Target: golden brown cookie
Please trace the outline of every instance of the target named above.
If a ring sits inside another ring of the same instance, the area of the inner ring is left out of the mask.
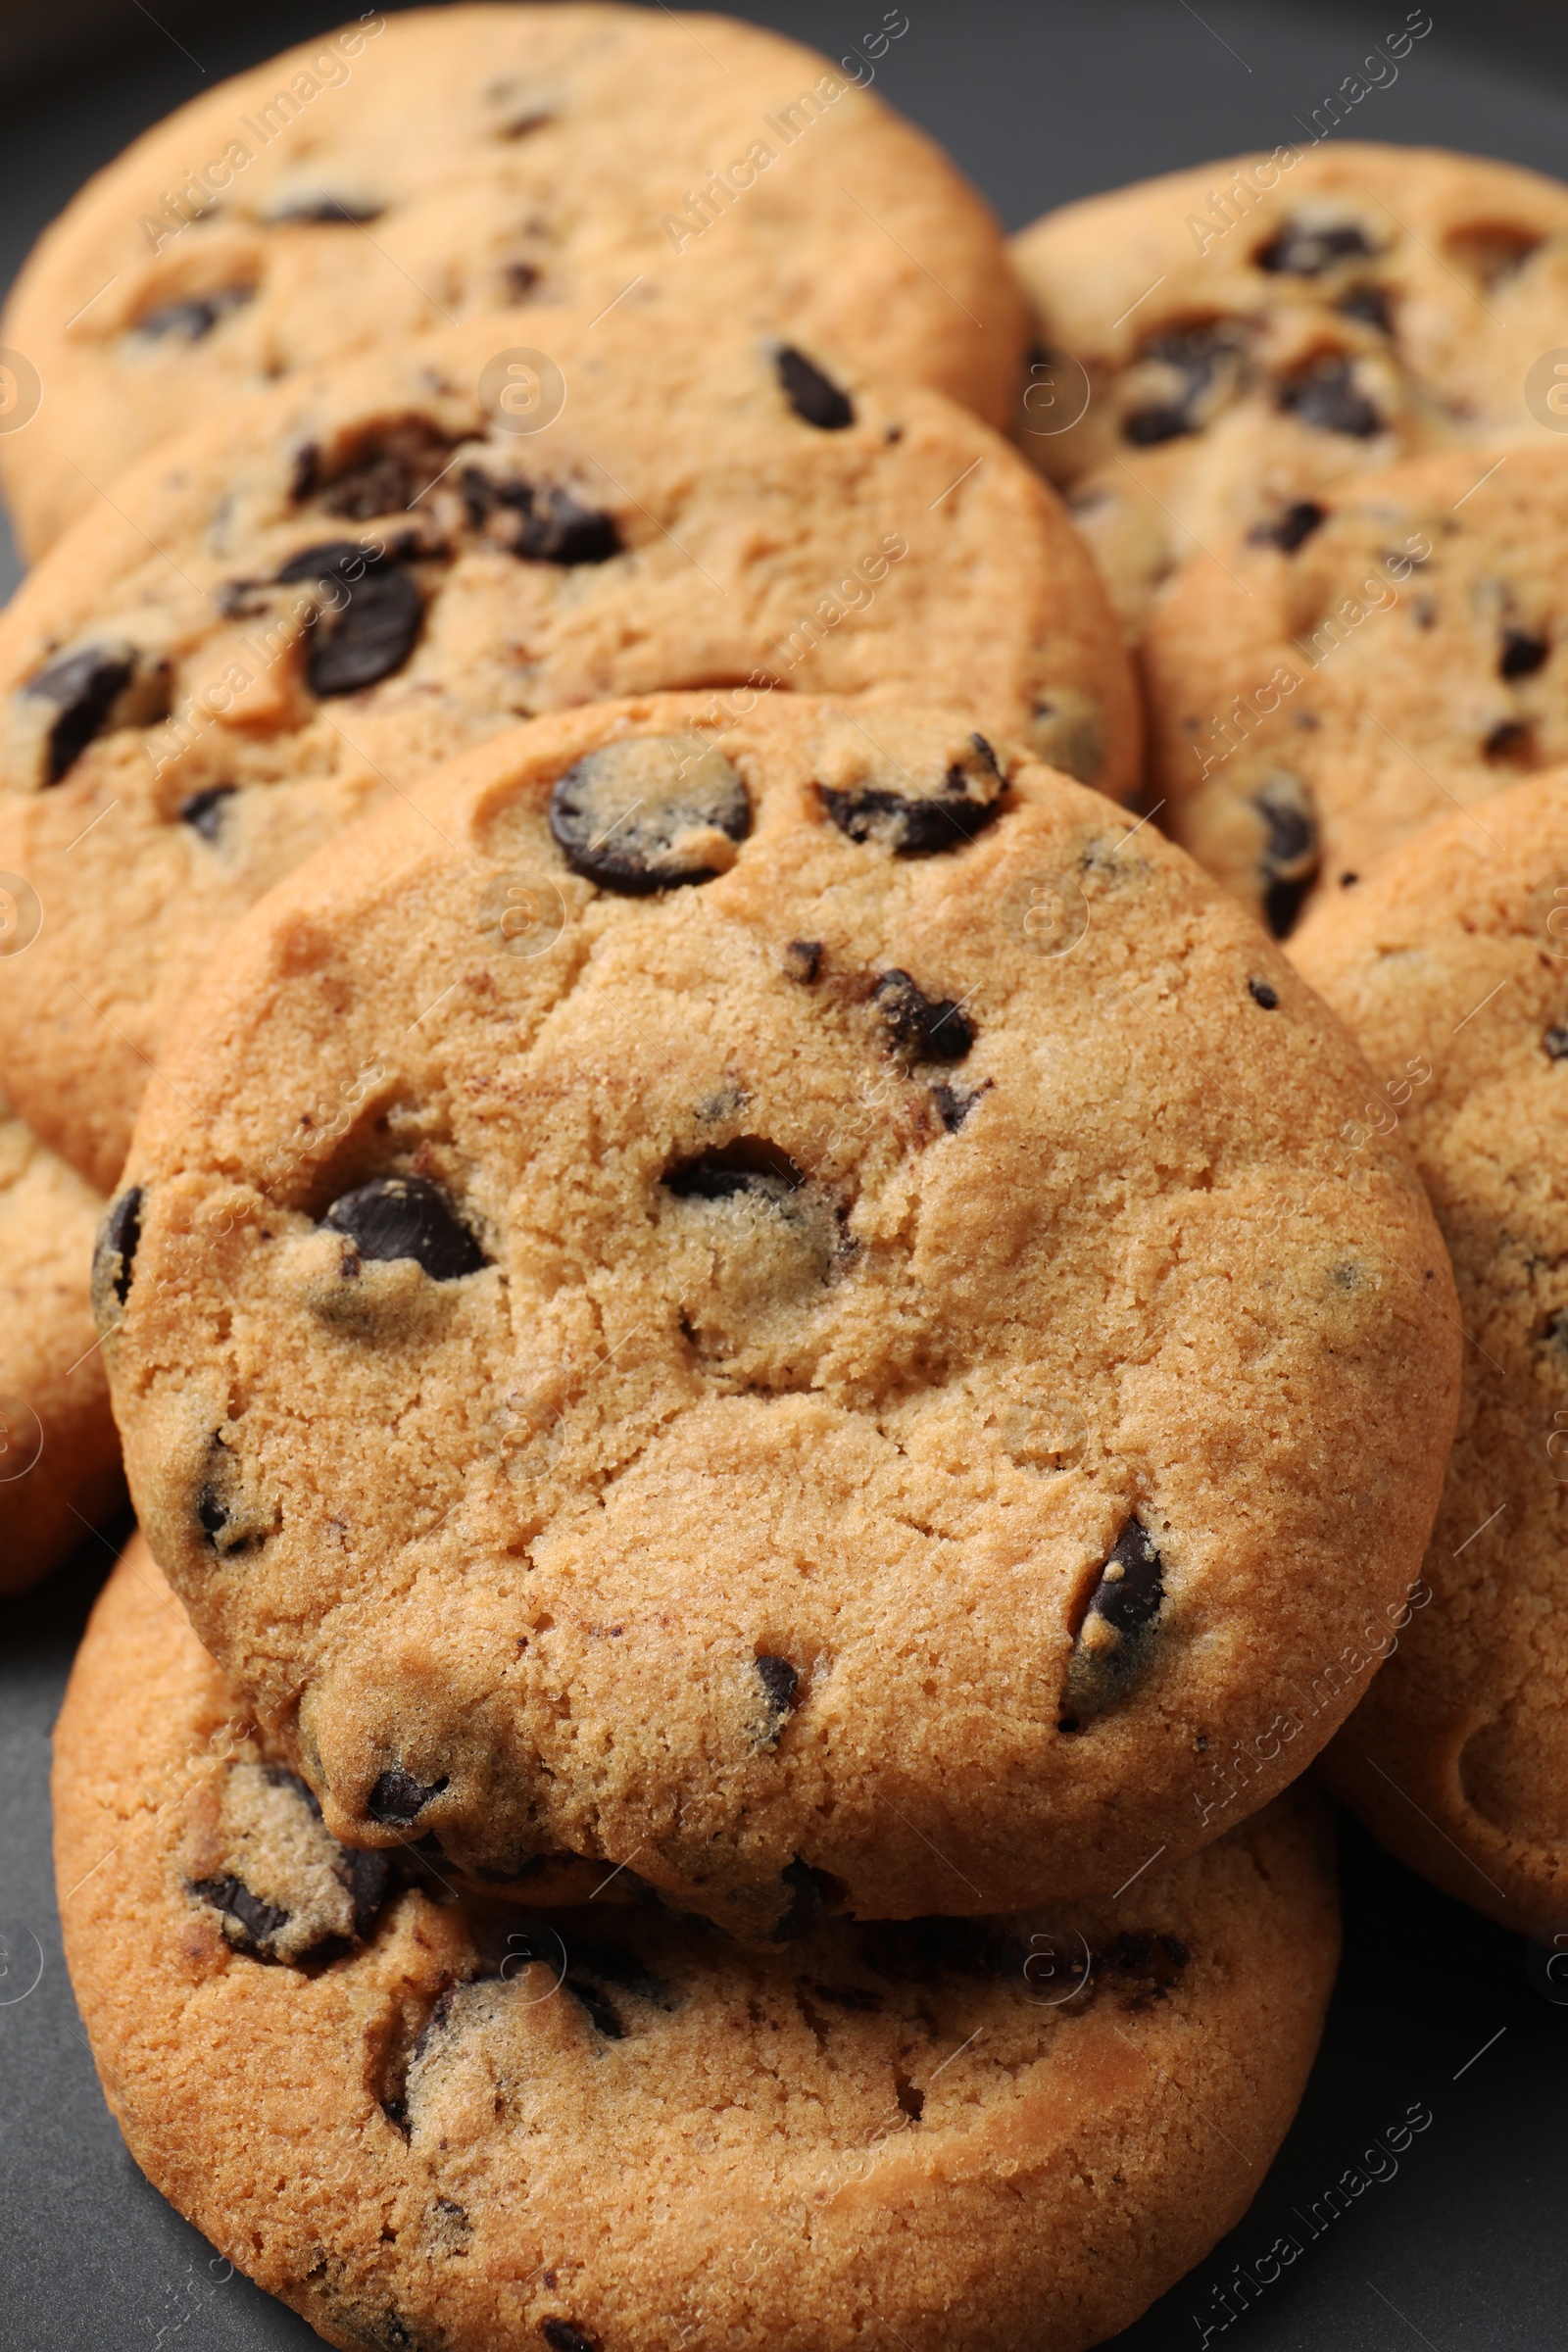
[[[774,695],[733,718],[693,695],[559,714],[483,748],[329,847],[252,913],[188,1004],[105,1230],[96,1290],[138,1514],[198,1629],[318,1791],[333,1836],[374,1845],[422,1837],[476,1882],[562,1851],[632,1867],[676,1903],[755,1935],[792,1934],[826,1906],[864,1916],[985,1911],[1116,1886],[1159,1851],[1189,1852],[1227,1826],[1217,1763],[1256,1756],[1255,1803],[1288,1782],[1354,1701],[1369,1666],[1296,1744],[1275,1730],[1292,1690],[1364,1619],[1401,1605],[1427,1539],[1455,1404],[1457,1337],[1447,1268],[1422,1193],[1397,1144],[1349,1157],[1338,1139],[1370,1083],[1350,1042],[1240,907],[1147,824],[950,718]]]
[[[913,2352],[1077,2351],[1124,2327],[1239,2219],[1262,2178],[1306,2080],[1337,1961],[1338,1914],[1321,1812],[1298,1790],[1184,1865],[1150,1872],[1116,1903],[988,1920],[821,1926],[786,1952],[757,1954],[643,1908],[610,1904],[552,1914],[399,1886],[382,1861],[334,1848],[300,1785],[270,1757],[136,1543],[102,1596],[75,1666],[55,1740],[56,1855],[68,1964],[107,2096],[138,2163],[221,2252],[346,2352],[372,2346],[667,2352],[696,2341],[765,2352],[843,2352],[865,2339],[865,2314]]]
[[[1142,633],[1155,590],[1189,556],[1253,530],[1288,541],[1309,503],[1409,454],[1510,437],[1546,438],[1552,357],[1568,360],[1568,187],[1539,173],[1470,155],[1338,139],[1214,163],[1063,207],[1018,234],[1010,250],[1033,308],[1037,345],[1020,419],[1022,445],[1069,498],[1132,637]]]
[[[1053,496],[1000,438],[940,395],[899,382],[831,381],[801,352],[722,329],[658,341],[658,398],[650,397],[648,322],[625,306],[604,318],[535,313],[468,323],[409,351],[308,376],[201,423],[143,465],[31,574],[0,624],[0,866],[25,876],[44,909],[39,940],[0,975],[0,1048],[19,1103],[45,1138],[105,1190],[114,1184],[173,1007],[253,899],[374,799],[406,788],[442,758],[531,713],[668,685],[907,695],[950,704],[1118,796],[1139,781],[1140,720],[1132,675],[1091,563]],[[563,406],[525,433],[491,385],[495,355],[527,335],[553,355],[536,372]]]
[[[1530,771],[1568,760],[1568,595],[1562,569],[1568,539],[1568,438],[1544,447],[1451,451],[1322,493],[1303,531],[1289,547],[1237,537],[1189,564],[1154,613],[1143,651],[1152,718],[1153,788],[1169,832],[1251,906],[1276,936],[1287,936],[1309,899],[1350,887],[1380,857],[1458,808],[1478,808],[1476,839],[1485,839],[1485,803]]]
[[[1020,303],[991,213],[935,145],[857,83],[870,72],[720,16],[573,4],[433,8],[367,17],[206,92],[145,134],[87,185],[39,242],[7,306],[0,338],[30,366],[42,402],[27,427],[0,438],[6,493],[27,551],[35,556],[132,461],[170,431],[277,378],[369,350],[399,352],[421,331],[525,302],[620,313],[638,324],[645,394],[667,420],[677,413],[659,356],[666,336],[711,333],[798,341],[842,375],[875,366],[896,381],[937,387],[1002,423],[1013,397],[1023,328]]]
[[[42,1576],[113,1512],[123,1496],[119,1446],[88,1295],[93,1239],[105,1203],[72,1169],[44,1148],[0,1096],[0,1594],[21,1590]]]
[[[1390,1849],[1451,1893],[1514,1928],[1561,1926],[1568,1911],[1568,1617],[1561,1577],[1568,1482],[1568,770],[1556,770],[1431,830],[1390,858],[1372,878],[1315,909],[1291,949],[1301,969],[1358,1035],[1377,1081],[1351,1140],[1397,1125],[1408,1138],[1452,1256],[1466,1340],[1459,1428],[1412,1621],[1325,1761],[1333,1785]]]

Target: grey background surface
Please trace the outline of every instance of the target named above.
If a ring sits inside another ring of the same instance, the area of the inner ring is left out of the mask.
[[[1392,1866],[1346,1824],[1347,1956],[1322,2054],[1299,2118],[1241,2228],[1120,2342],[1135,2352],[1215,2343],[1260,2352],[1526,2352],[1564,2341],[1568,2277],[1568,2011],[1545,1998],[1525,1947]],[[135,2171],[105,2110],[62,1962],[49,1861],[48,1740],[72,1653],[113,1547],[98,1538],[42,1592],[0,1608],[0,2343],[10,2352],[237,2351],[316,2342],[302,2323],[226,2268]],[[1185,0],[904,0],[911,28],[885,57],[876,86],[944,140],[1012,226],[1068,197],[1250,146],[1276,145],[1406,16],[1405,5],[1307,7]],[[218,78],[330,24],[329,7],[152,1],[68,0],[0,0],[0,284],[79,181],[145,124]],[[1433,30],[1354,117],[1355,135],[1454,146],[1568,172],[1568,11],[1512,0],[1432,0]],[[735,9],[839,54],[881,18],[882,5],[814,4]],[[1304,2249],[1275,2284],[1216,2300],[1285,2231]],[[1348,2170],[1378,2178],[1313,2236],[1312,2206]],[[1415,2106],[1433,2119],[1403,2155],[1368,2153]],[[15,580],[9,548],[0,548],[0,590]]]

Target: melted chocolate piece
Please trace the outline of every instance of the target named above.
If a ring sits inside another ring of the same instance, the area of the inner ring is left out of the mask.
[[[479,1270],[488,1262],[441,1186],[419,1176],[378,1178],[338,1199],[327,1210],[322,1224],[348,1237],[361,1260],[378,1261],[413,1258],[433,1281],[455,1281]]]
[[[53,704],[59,713],[48,734],[45,781],[49,786],[60,782],[91,740],[101,732],[115,703],[130,683],[135,669],[134,656],[118,649],[89,646],[55,662],[33,676],[22,689],[26,696]]]

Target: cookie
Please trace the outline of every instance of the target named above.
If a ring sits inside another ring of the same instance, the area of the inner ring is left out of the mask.
[[[79,1177],[41,1145],[0,1095],[0,1594],[17,1592],[37,1580],[110,1516],[123,1500],[119,1443],[109,1403],[108,1385],[88,1297],[95,1232],[105,1204]]]
[[[1057,503],[1004,441],[938,393],[826,374],[806,352],[735,333],[661,334],[625,305],[603,319],[538,312],[467,323],[416,350],[304,378],[197,425],[135,472],[30,575],[0,624],[0,866],[25,876],[43,907],[42,935],[0,985],[0,1060],[37,1132],[108,1191],[174,1006],[253,899],[378,796],[406,789],[446,755],[537,711],[665,686],[908,694],[963,708],[980,728],[1021,735],[1048,759],[1117,796],[1139,782],[1140,719],[1132,674],[1091,563]],[[559,408],[537,431],[518,433],[493,369],[526,336]]]
[[[1322,494],[1290,544],[1239,537],[1188,566],[1154,613],[1145,645],[1154,781],[1164,825],[1284,938],[1315,896],[1349,889],[1375,860],[1458,808],[1476,808],[1531,771],[1568,760],[1568,601],[1561,570],[1568,530],[1568,441],[1544,447],[1449,451]],[[1490,820],[1480,812],[1472,832],[1479,843]]]
[[[1332,1784],[1389,1849],[1452,1894],[1516,1929],[1560,1927],[1568,1911],[1568,1615],[1560,1579],[1568,1458],[1568,770],[1556,770],[1500,795],[1475,819],[1456,815],[1404,847],[1356,889],[1326,901],[1305,922],[1292,953],[1310,981],[1354,1028],[1377,1077],[1355,1134],[1397,1125],[1408,1138],[1452,1256],[1466,1342],[1459,1428],[1413,1614],[1388,1662],[1325,1759]]]
[[[129,464],[171,430],[274,379],[359,353],[398,351],[422,330],[527,302],[629,317],[641,328],[643,380],[672,331],[772,337],[825,358],[838,377],[877,367],[893,381],[937,387],[1001,424],[1012,400],[1023,338],[1022,309],[993,216],[939,149],[863,86],[875,65],[846,57],[843,68],[777,34],[720,18],[610,5],[434,7],[365,19],[209,90],[144,135],[80,192],[33,251],[0,322],[0,342],[24,355],[41,384],[41,407],[24,430],[3,437],[4,486],[26,550],[35,556]]]
[[[1304,527],[1302,509],[1407,455],[1514,437],[1541,439],[1551,418],[1536,378],[1561,345],[1568,303],[1568,188],[1539,173],[1466,155],[1339,139],[1203,166],[1061,208],[1018,234],[1010,250],[1032,307],[1038,341],[1020,419],[1022,444],[1070,500],[1131,635],[1141,634],[1157,588],[1192,554],[1252,531],[1286,540]]]
[[[1348,1040],[1236,905],[1147,825],[957,720],[774,694],[738,716],[687,695],[561,713],[479,750],[325,850],[239,926],[172,1039],[101,1241],[97,1298],[139,1518],[203,1639],[259,1707],[347,1843],[423,1840],[474,1884],[508,1882],[541,1853],[631,1866],[672,1902],[754,1936],[791,1935],[819,1913],[980,1912],[1117,1886],[1157,1851],[1190,1852],[1229,1824],[1220,1762],[1241,1753],[1259,1803],[1300,1769],[1359,1692],[1289,1733],[1281,1715],[1354,1622],[1399,1606],[1420,1565],[1454,1412],[1458,1334],[1437,1229],[1398,1145],[1349,1160],[1338,1139],[1370,1083]]]
[[[143,2171],[230,2259],[340,2347],[545,2345],[668,2352],[684,2341],[816,2352],[862,2342],[866,2311],[913,2352],[986,2352],[1040,2341],[1072,2352],[1127,2325],[1241,2217],[1263,2176],[1304,2085],[1335,1970],[1339,1921],[1319,1808],[1299,1789],[1185,1864],[1151,1871],[1113,1904],[986,1920],[819,1925],[789,1950],[760,1954],[624,1901],[549,1914],[402,1886],[379,1859],[334,1847],[302,1786],[256,1736],[241,1702],[194,1640],[138,1542],[102,1595],[75,1665],[55,1740],[56,1854],[67,1960],[108,2100]]]

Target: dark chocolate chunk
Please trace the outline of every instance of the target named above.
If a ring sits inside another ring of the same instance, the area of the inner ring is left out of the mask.
[[[1490,760],[1516,762],[1523,761],[1532,748],[1534,731],[1531,721],[1507,719],[1498,722],[1490,730],[1484,741],[1484,754]]]
[[[1513,627],[1503,629],[1498,673],[1502,678],[1511,680],[1535,674],[1544,664],[1549,653],[1549,643],[1544,637]]]
[[[1545,1030],[1543,1040],[1544,1049],[1551,1060],[1568,1058],[1568,1026],[1554,1025]]]
[[[130,1187],[112,1203],[103,1221],[96,1244],[93,1272],[93,1299],[123,1307],[128,1298],[136,1252],[141,1239],[142,1187]]]
[[[773,1736],[782,1728],[782,1719],[794,1708],[799,1689],[799,1676],[792,1664],[781,1656],[765,1653],[756,1656],[755,1666],[768,1712],[779,1720]]]
[[[1169,403],[1147,404],[1123,417],[1122,428],[1124,437],[1130,444],[1140,447],[1158,446],[1172,439],[1200,431],[1200,420],[1188,410]]]
[[[1351,362],[1341,354],[1324,354],[1279,383],[1278,406],[1312,428],[1357,438],[1370,438],[1385,429],[1385,421],[1373,401],[1356,387]]]
[[[49,732],[45,782],[50,785],[58,783],[104,725],[116,701],[129,684],[135,668],[134,657],[125,651],[89,646],[49,665],[25,683],[24,694],[52,704],[59,713]]]
[[[1152,1658],[1154,1625],[1164,1597],[1163,1566],[1159,1553],[1136,1514],[1126,1521],[1091,1593],[1075,1640],[1067,1673],[1062,1729],[1076,1729],[1121,1699]]]
[[[239,1932],[232,1940],[252,1957],[267,1959],[273,1958],[272,1940],[291,1916],[287,1909],[260,1900],[237,1877],[225,1876],[190,1883],[191,1893],[231,1919]]]
[[[449,1785],[446,1775],[427,1785],[420,1783],[399,1763],[382,1772],[373,1786],[367,1802],[368,1818],[384,1825],[406,1826],[413,1823],[427,1803]]]
[[[995,821],[1001,811],[1004,784],[991,745],[978,733],[970,737],[974,758],[951,763],[932,793],[902,791],[889,784],[864,781],[849,788],[818,787],[825,809],[838,829],[856,843],[875,842],[901,857],[926,856],[961,848]]]
[[[1119,1980],[1122,1987],[1121,2007],[1133,2011],[1144,2011],[1159,2002],[1180,1978],[1192,1958],[1188,1947],[1177,1937],[1165,1933],[1128,1932],[1114,1937],[1096,1953],[1093,1967],[1098,1978]]]
[[[394,1875],[389,1857],[382,1852],[345,1849],[346,1879],[352,1904],[354,1936],[361,1939],[367,1936],[389,1892]]]
[[[559,779],[552,792],[549,814],[552,833],[572,870],[602,887],[626,895],[647,895],[662,889],[707,882],[733,859],[725,845],[745,841],[751,829],[752,808],[741,776],[722,754],[697,736],[643,736],[611,743],[583,757]]]
[[[208,1441],[205,1474],[194,1495],[193,1510],[197,1521],[212,1549],[224,1558],[245,1551],[265,1537],[266,1528],[244,1491],[238,1461],[218,1431]]]
[[[663,1178],[664,1187],[677,1198],[722,1201],[745,1194],[776,1202],[806,1183],[805,1173],[786,1152],[759,1139],[739,1139],[736,1143],[677,1164]]]
[[[791,408],[805,422],[823,430],[839,430],[854,424],[856,412],[850,398],[794,346],[783,346],[776,354],[777,376]]]
[[[871,1001],[894,1048],[918,1060],[956,1061],[966,1057],[975,1040],[975,1029],[955,1000],[927,998],[907,972],[897,967],[877,977]]]
[[[1174,438],[1200,431],[1206,420],[1205,398],[1239,368],[1242,356],[1241,330],[1234,322],[1216,320],[1158,330],[1145,342],[1138,361],[1172,371],[1175,380],[1169,392],[1139,403],[1121,416],[1122,437],[1135,446],[1156,446]]]
[[[225,288],[206,296],[180,299],[158,306],[136,320],[132,332],[143,339],[194,342],[204,339],[225,317],[254,299],[255,286]]]
[[[1392,309],[1388,291],[1384,287],[1368,282],[1350,288],[1335,306],[1342,315],[1386,334],[1393,332]]]
[[[312,448],[308,470],[296,460],[296,497],[318,494],[322,511],[347,520],[362,521],[408,512],[446,470],[457,443],[422,416],[412,415],[380,424],[374,431],[357,440],[327,477],[322,476],[320,452]]]
[[[1277,992],[1272,985],[1256,977],[1250,977],[1248,983],[1249,990],[1253,1000],[1263,1010],[1277,1009],[1280,1000]]]
[[[1284,938],[1293,929],[1302,904],[1317,879],[1320,862],[1318,828],[1306,789],[1298,777],[1283,770],[1269,778],[1253,802],[1266,829],[1259,864],[1265,921],[1273,937]]]
[[[941,1082],[930,1089],[933,1103],[945,1129],[950,1134],[959,1132],[975,1104],[990,1088],[991,1082],[986,1080],[979,1087],[963,1088]]]
[[[819,941],[794,940],[787,944],[784,954],[785,972],[789,977],[805,985],[812,984],[818,977],[823,950],[823,943]]]
[[[584,505],[565,490],[552,484],[541,489],[524,480],[498,481],[476,467],[466,467],[461,482],[467,514],[476,527],[497,520],[500,525],[491,533],[519,558],[566,566],[602,564],[622,551],[619,526],[610,513]]]
[[[780,1874],[790,1900],[767,1939],[780,1943],[799,1939],[812,1933],[826,1917],[829,1897],[834,1891],[834,1882],[796,1857]]]
[[[598,2033],[610,2039],[625,2038],[626,2028],[612,2001],[605,1991],[586,1978],[569,1972],[563,1981],[566,1990],[577,2000]]]
[[[336,196],[323,189],[312,195],[306,195],[290,200],[265,217],[267,226],[348,224],[364,225],[380,218],[386,209],[384,205]]]
[[[423,624],[423,603],[416,582],[383,556],[353,542],[337,540],[302,550],[286,562],[275,576],[279,585],[314,579],[329,591],[310,638],[305,670],[312,692],[323,699],[362,691],[400,669],[413,652]]]
[[[217,842],[221,828],[226,803],[235,795],[237,788],[231,784],[220,784],[204,788],[191,795],[182,803],[179,812],[180,820],[190,826],[209,842]]]
[[[1370,257],[1376,250],[1361,227],[1352,222],[1314,225],[1301,220],[1289,220],[1281,230],[1252,257],[1264,271],[1304,276],[1318,276],[1337,263],[1350,257]]]
[[[1261,521],[1252,526],[1248,535],[1250,544],[1273,545],[1285,554],[1294,554],[1326,518],[1327,510],[1313,500],[1299,500],[1287,505],[1276,517]]]
[[[333,1201],[322,1222],[350,1239],[362,1260],[415,1259],[434,1281],[451,1281],[474,1273],[488,1263],[470,1232],[460,1220],[447,1194],[431,1180],[416,1176],[377,1178]]]
[[[229,1516],[228,1509],[211,1485],[204,1485],[197,1494],[196,1513],[201,1528],[216,1546],[217,1539],[227,1525]]]
[[[541,278],[542,272],[537,265],[526,259],[517,258],[507,262],[503,267],[502,276],[510,302],[521,302],[530,294]]]
[[[539,2332],[553,2352],[600,2352],[596,2339],[564,2318],[547,2317],[539,2323]]]

